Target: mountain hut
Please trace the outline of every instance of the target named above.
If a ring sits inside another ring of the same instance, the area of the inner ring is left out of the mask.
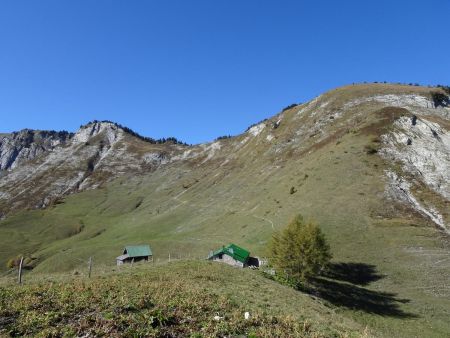
[[[116,258],[117,265],[121,265],[125,263],[129,263],[141,261],[143,260],[148,261],[150,256],[152,256],[152,252],[150,246],[148,245],[130,245],[125,247],[123,251],[123,254],[117,257]]]

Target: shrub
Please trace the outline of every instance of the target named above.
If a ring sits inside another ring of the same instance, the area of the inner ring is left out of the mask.
[[[36,258],[31,256],[24,256],[20,254],[16,256],[9,259],[6,264],[7,269],[11,269],[19,267],[22,256],[24,257],[23,266],[24,269],[33,269]]]
[[[317,224],[311,221],[305,222],[302,216],[298,215],[292,220],[282,232],[276,232],[273,236],[270,248],[272,259],[272,263],[278,273],[285,273],[289,278],[299,282],[306,280],[319,274],[328,264],[331,258],[330,248],[326,241],[325,237]]]
[[[299,105],[297,103],[293,103],[293,104],[287,106],[282,109],[282,113],[283,112],[290,109],[295,107]]]
[[[372,144],[368,144],[370,145],[366,145],[364,148],[367,154],[370,155],[376,154],[378,151],[378,147]]]
[[[442,85],[438,85],[435,87],[440,88],[445,91],[449,96],[450,94],[450,86]]]
[[[223,140],[232,138],[232,136],[230,135],[222,135],[224,136],[220,136],[215,139],[215,141]]]
[[[6,264],[6,267],[9,269],[11,269],[19,266],[22,255],[18,255],[15,257],[13,257],[8,260]]]
[[[11,258],[7,261],[6,265],[7,269],[11,269],[15,267],[16,265],[15,258]]]
[[[450,98],[446,95],[442,93],[438,92],[433,92],[432,94],[431,92],[433,102],[436,108],[441,106],[443,107],[447,107],[450,103]]]

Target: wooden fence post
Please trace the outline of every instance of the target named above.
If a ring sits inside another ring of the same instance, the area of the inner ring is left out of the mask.
[[[92,257],[90,257],[89,260],[89,267],[88,278],[91,278],[92,264]]]
[[[24,257],[22,256],[20,260],[19,268],[18,283],[21,284],[22,282],[22,273],[23,263]]]

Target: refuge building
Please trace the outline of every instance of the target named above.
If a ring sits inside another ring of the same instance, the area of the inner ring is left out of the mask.
[[[213,251],[212,250],[208,256],[208,260],[216,261],[225,263],[234,266],[241,267],[254,266],[259,267],[259,261],[256,257],[251,257],[249,251],[234,244],[229,244],[228,246],[224,246],[217,250]]]
[[[121,265],[125,263],[129,263],[141,261],[143,260],[148,261],[151,256],[152,258],[152,253],[151,249],[149,245],[129,245],[124,247],[123,254],[117,257],[116,258],[117,265]]]

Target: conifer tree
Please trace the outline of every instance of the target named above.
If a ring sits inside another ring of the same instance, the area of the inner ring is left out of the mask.
[[[271,252],[271,261],[278,273],[284,273],[296,281],[304,281],[320,273],[328,264],[331,258],[330,249],[324,235],[317,224],[311,221],[305,222],[301,215],[297,215],[287,226],[285,229],[274,234],[272,240],[270,248]]]

